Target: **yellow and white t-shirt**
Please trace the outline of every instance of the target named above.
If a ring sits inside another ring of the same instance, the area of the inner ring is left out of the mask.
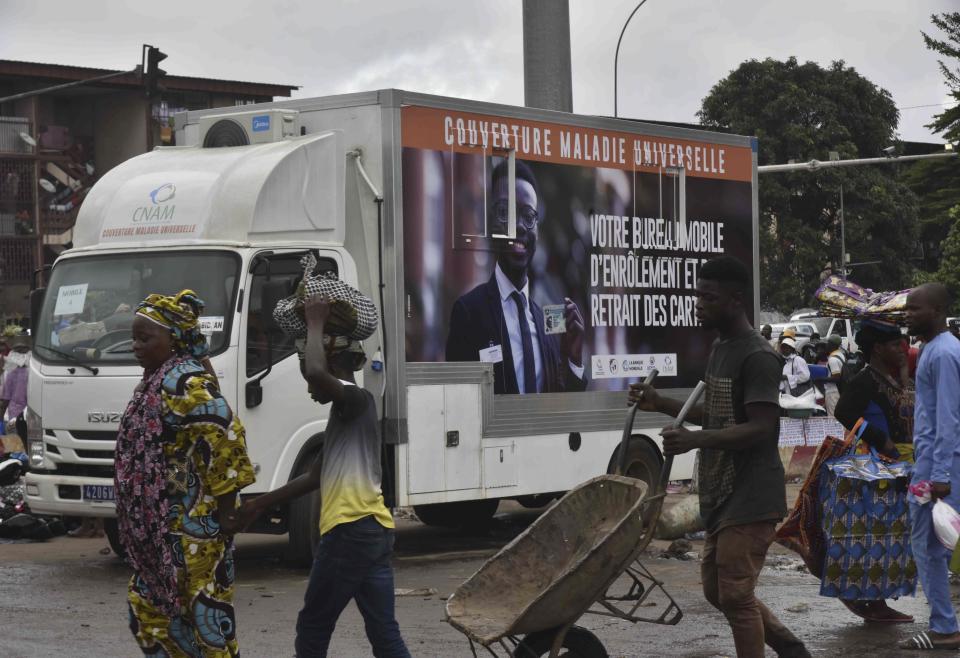
[[[321,500],[320,533],[325,534],[338,525],[355,521],[372,515],[384,528],[394,528],[394,521],[384,502],[381,487],[381,446],[375,401],[371,393],[349,382],[343,382],[345,391],[345,401],[333,404],[325,433],[321,482]]]

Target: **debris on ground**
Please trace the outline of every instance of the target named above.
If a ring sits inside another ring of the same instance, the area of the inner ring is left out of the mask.
[[[808,573],[808,569],[802,559],[798,557],[790,555],[768,555],[764,566],[773,569],[780,571],[791,571],[803,573]]]
[[[399,508],[392,509],[392,515],[396,521],[398,519],[414,520],[418,520],[416,516],[412,507],[403,507]]]
[[[660,553],[659,557],[667,559],[689,560],[696,559],[699,555],[693,550],[693,546],[689,540],[680,538],[672,542],[667,549]]]
[[[438,595],[438,590],[434,588],[397,588],[395,591],[395,597],[428,597]]]
[[[787,607],[786,610],[787,612],[796,613],[808,613],[810,609],[809,604],[805,603],[799,603],[792,606]]]

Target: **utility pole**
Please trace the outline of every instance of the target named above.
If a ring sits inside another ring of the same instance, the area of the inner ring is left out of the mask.
[[[523,0],[524,89],[526,106],[568,112],[572,112],[572,87],[569,12],[568,0]]]
[[[841,182],[840,187],[840,217],[841,239],[841,275],[844,280],[846,280],[847,272],[847,253],[845,247],[845,223],[844,206],[843,185]]]
[[[757,170],[759,174],[772,173],[780,173],[800,171],[815,171],[820,169],[878,164],[894,164],[899,162],[958,157],[958,153],[954,151],[939,153],[899,156],[895,155],[887,157],[826,161],[814,159],[805,162],[757,166]]]
[[[758,174],[795,172],[800,171],[816,171],[822,169],[852,166],[884,164],[891,164],[899,162],[958,157],[958,153],[954,151],[949,152],[914,155],[890,155],[885,157],[841,160],[836,152],[831,152],[829,161],[822,161],[814,159],[805,162],[758,166]],[[845,219],[844,210],[843,187],[841,182],[840,189],[840,219],[841,241],[841,257],[840,261],[841,275],[846,280],[847,260],[845,245]]]

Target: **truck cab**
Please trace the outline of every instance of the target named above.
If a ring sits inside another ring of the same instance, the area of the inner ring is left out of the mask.
[[[216,152],[214,157],[196,157],[199,149],[167,148],[135,158],[107,174],[91,192],[78,219],[74,247],[54,264],[35,324],[27,409],[28,447],[32,469],[26,480],[27,501],[36,513],[105,517],[109,539],[115,543],[113,461],[118,422],[143,373],[132,354],[130,328],[138,303],[153,292],[172,294],[189,287],[207,303],[200,324],[209,341],[211,360],[224,395],[244,423],[257,481],[242,493],[255,494],[280,486],[307,467],[317,452],[327,410],[310,400],[300,375],[293,342],[272,320],[272,310],[278,300],[293,293],[302,274],[301,257],[313,252],[322,268],[357,286],[355,263],[343,246],[342,194],[322,195],[316,188],[343,171],[343,156],[338,134],[327,133],[302,139]],[[307,156],[329,169],[283,171],[290,161]],[[286,518],[281,514],[274,532],[289,530]],[[238,193],[248,197],[242,206],[235,201]],[[276,188],[298,184],[294,192]]]

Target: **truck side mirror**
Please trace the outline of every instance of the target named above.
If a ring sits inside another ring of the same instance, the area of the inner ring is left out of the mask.
[[[263,400],[263,389],[261,385],[261,378],[247,382],[245,388],[245,406],[248,408],[253,408],[259,406]]]
[[[35,341],[37,334],[37,327],[43,304],[46,288],[40,287],[30,291],[29,296],[30,320],[30,327],[31,335]]]

